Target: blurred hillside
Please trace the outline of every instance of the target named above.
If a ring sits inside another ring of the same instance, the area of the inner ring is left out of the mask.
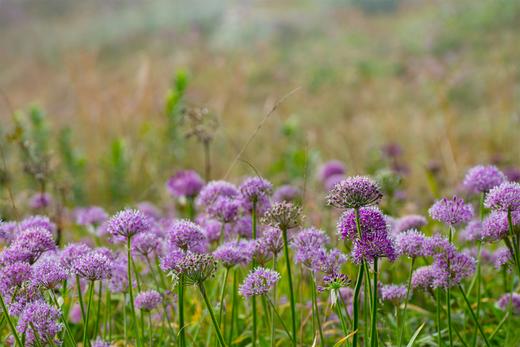
[[[196,113],[200,107],[212,117],[210,154],[214,178],[224,176],[238,152],[262,123],[261,128],[231,172],[231,177],[253,173],[250,165],[279,183],[297,177],[320,161],[332,158],[343,159],[354,174],[373,166],[380,148],[387,143],[400,143],[410,170],[410,181],[419,182],[411,193],[418,194],[425,185],[425,168],[433,162],[438,163],[447,181],[454,182],[470,164],[493,161],[505,166],[519,164],[520,152],[520,2],[511,0],[411,1],[388,0],[260,1],[177,0],[129,1],[0,0],[0,112],[2,133],[12,135],[14,124],[11,110],[29,114],[31,105],[37,105],[48,129],[48,152],[53,168],[68,166],[67,180],[83,179],[87,201],[152,199],[162,190],[165,180],[175,168],[191,167],[203,172],[204,148],[193,136],[193,125],[172,121],[176,109],[167,107],[181,87],[183,108]],[[21,167],[13,141],[4,141],[12,177]],[[268,120],[262,121],[274,104],[293,90]]]

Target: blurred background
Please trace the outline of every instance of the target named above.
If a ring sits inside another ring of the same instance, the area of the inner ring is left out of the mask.
[[[494,163],[505,169],[520,164],[520,2],[515,0],[325,0],[317,1],[131,0],[0,0],[0,126],[3,164],[0,183],[19,193],[50,190],[76,204],[109,203],[116,208],[131,201],[154,200],[163,195],[165,181],[176,169],[191,168],[214,178],[237,180],[244,175],[262,174],[276,183],[302,182],[315,176],[317,166],[328,159],[345,161],[349,174],[373,173],[390,162],[394,170],[406,178],[405,192],[419,199],[438,192],[429,185],[432,174],[449,184],[458,181],[467,167],[480,163]]]

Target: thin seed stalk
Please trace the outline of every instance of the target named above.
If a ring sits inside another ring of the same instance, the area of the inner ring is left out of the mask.
[[[377,312],[377,293],[378,289],[377,285],[378,271],[378,259],[379,258],[375,257],[373,267],[374,265],[373,286],[372,306],[371,323],[371,339],[370,337],[372,347],[377,347],[377,332],[376,328],[377,318],[376,320]]]
[[[411,288],[411,284],[414,266],[415,260],[415,258],[412,258],[411,263],[410,272],[408,278],[407,288],[402,317],[400,321],[398,347],[402,347],[402,341],[404,330],[405,325],[406,327],[406,321],[407,309]],[[398,307],[398,314],[400,310],[400,307]]]
[[[136,338],[137,346],[141,346],[141,343],[138,323],[137,321],[137,317],[135,309],[133,292],[132,273],[132,267],[131,244],[131,237],[127,237],[127,271],[128,281],[129,295],[132,317],[134,330]]]
[[[11,332],[15,338],[15,339],[19,346],[24,346],[18,335],[10,316],[6,306],[2,295],[0,293],[0,303],[2,307],[2,309],[6,318],[11,331]]]
[[[320,346],[324,347],[325,346],[325,342],[322,328],[321,323],[319,309],[317,300],[316,281],[313,271],[312,276],[312,293],[313,309],[316,319],[316,323],[317,323],[320,340]],[[341,316],[342,316],[341,312],[341,308],[340,311]],[[347,333],[347,331],[345,328],[345,332]],[[339,295],[339,290],[338,293]],[[341,296],[340,299],[341,301]]]
[[[451,296],[450,283],[448,283],[446,290],[446,295],[447,315],[448,323],[449,343],[450,347],[453,347],[453,335],[452,331],[451,310]],[[448,238],[450,243],[452,242],[452,228],[450,225]],[[447,262],[448,268],[448,273],[450,273],[450,262],[449,257]]]
[[[253,347],[257,346],[256,345],[257,339],[257,311],[256,298],[254,295],[252,298],[252,306],[253,324],[252,339],[252,343]],[[257,201],[253,200],[252,205],[251,215],[252,229],[252,236],[253,240],[256,240],[257,234],[257,225],[256,206],[256,202]],[[253,270],[256,266],[256,261],[253,256],[252,265]]]
[[[178,291],[178,299],[179,321],[179,343],[180,347],[185,347],[186,345],[185,331],[184,314],[184,278],[182,274],[179,276]]]
[[[437,339],[438,345],[439,347],[443,346],[442,342],[441,329],[441,321],[440,317],[441,305],[441,290],[439,286],[437,289],[436,287],[436,317],[437,335]]]
[[[224,305],[223,305],[226,288],[229,272],[229,267],[226,267],[222,285],[221,293],[220,297],[219,316],[218,320],[219,324],[220,326],[222,322],[223,309]]]
[[[95,325],[94,336],[97,336],[99,331],[99,326],[101,310],[102,296],[102,289],[103,289],[102,285],[102,281],[101,279],[99,283],[98,294],[98,299],[97,308]]]
[[[226,347],[226,343],[225,342],[222,334],[210,303],[207,296],[205,288],[203,284],[204,283],[199,283],[198,286],[210,315],[213,324],[217,334],[217,336],[219,343],[222,347]]]
[[[291,310],[292,326],[292,340],[294,345],[296,345],[296,313],[294,293],[293,286],[291,271],[291,260],[289,257],[287,230],[286,228],[282,228],[282,233],[284,244],[284,254],[286,263],[287,273],[287,278],[289,287],[290,303]]]
[[[359,338],[359,331],[358,333],[359,325],[359,297],[361,286],[363,279],[364,268],[364,264],[360,264],[358,271],[358,276],[356,282],[353,299],[353,347],[357,347],[358,342]],[[354,210],[355,214],[356,227],[358,235],[358,238],[361,238],[361,229],[360,224],[359,209],[357,208]]]
[[[475,314],[467,297],[461,285],[459,283],[458,287],[462,295],[470,313],[481,334],[485,342],[486,346],[490,346],[489,342],[479,322],[478,318]]]
[[[238,281],[237,276],[237,272],[236,268],[233,272],[233,283],[232,304],[231,321],[229,334],[228,339],[228,345],[231,345],[232,340],[233,336],[233,331],[235,324],[235,320],[238,302],[237,301],[237,293]]]

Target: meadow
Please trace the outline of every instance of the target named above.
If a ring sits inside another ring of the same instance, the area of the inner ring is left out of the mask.
[[[436,1],[374,0],[280,2],[192,1],[25,1],[0,1],[0,341],[0,345],[17,346],[414,346],[520,346],[520,70],[520,5],[514,1]]]

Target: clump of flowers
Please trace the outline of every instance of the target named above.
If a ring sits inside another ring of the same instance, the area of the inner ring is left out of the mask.
[[[386,233],[388,227],[387,220],[380,210],[376,207],[359,208],[359,224],[361,235],[368,233]],[[347,239],[353,241],[359,238],[356,223],[355,211],[351,209],[346,211],[345,211],[338,221],[337,228],[339,233],[343,239]]]
[[[21,334],[25,334],[25,342],[27,346],[41,345],[36,341],[41,341],[41,343],[51,342],[56,344],[60,344],[59,340],[56,339],[56,336],[63,328],[62,324],[58,322],[60,315],[59,311],[53,307],[42,301],[36,301],[26,305],[18,320],[17,331]]]
[[[68,275],[66,271],[54,257],[44,257],[35,263],[32,268],[32,278],[35,284],[39,285],[47,289],[51,289],[55,287],[62,282],[67,279]]]
[[[90,281],[95,281],[110,278],[111,274],[112,264],[111,260],[105,255],[100,252],[94,250],[77,258],[72,264],[72,270],[74,274],[80,277]]]
[[[338,208],[347,209],[352,208],[357,209],[363,207],[377,204],[381,200],[382,196],[381,190],[377,183],[368,177],[355,176],[353,177],[349,177],[336,184],[330,191],[327,197],[327,201],[328,205]]]
[[[243,297],[248,298],[254,296],[264,295],[268,293],[273,286],[279,281],[281,277],[279,273],[275,271],[266,268],[258,267],[250,272],[244,281],[240,286],[239,291]]]

